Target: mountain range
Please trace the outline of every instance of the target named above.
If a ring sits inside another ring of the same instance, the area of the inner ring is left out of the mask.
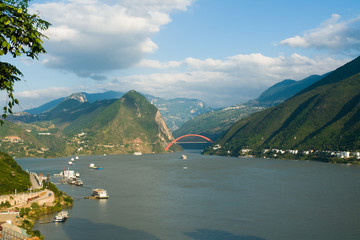
[[[235,156],[240,155],[243,149],[252,149],[255,151],[261,151],[264,149],[290,149],[324,151],[354,151],[360,149],[360,56],[352,61],[326,75],[322,78],[279,105],[253,114],[249,117],[238,121],[216,142],[222,148],[214,149],[208,149],[205,153],[214,154],[219,154],[230,153]]]
[[[163,152],[166,145],[174,139],[170,131],[157,108],[153,105],[142,95],[134,91],[130,91],[119,99],[103,100],[93,102],[85,101],[83,94],[77,94],[65,99],[49,110],[40,114],[20,113],[10,117],[13,122],[7,121],[0,129],[0,135],[2,139],[0,150],[6,151],[15,156],[59,156],[79,154],[112,154],[131,153],[137,151],[146,153]],[[173,149],[180,148],[176,144]]]
[[[215,141],[217,139],[222,135],[237,121],[247,117],[254,113],[279,104],[289,98],[293,96],[302,90],[323,78],[330,73],[327,73],[323,75],[312,75],[304,79],[296,81],[290,79],[284,80],[272,86],[266,90],[257,98],[242,104],[211,111],[200,115],[192,119],[185,123],[178,129],[173,132],[174,137],[178,137],[188,133],[200,134],[208,137]]]
[[[209,111],[213,109],[202,101],[197,99],[177,98],[169,100],[157,97],[147,94],[143,94],[146,98],[146,99],[158,108],[168,127],[173,131],[179,128],[183,124],[196,116]],[[44,104],[36,108],[25,110],[24,112],[34,115],[35,116],[26,116],[29,117],[37,117],[42,114],[49,112],[55,108],[59,108],[65,102],[70,103],[70,102],[66,100],[72,99],[76,101],[71,101],[71,104],[78,105],[86,102],[89,103],[94,103],[97,101],[108,100],[112,100],[121,98],[125,93],[116,91],[109,91],[102,93],[88,93],[84,92],[71,94],[70,96],[57,99]]]

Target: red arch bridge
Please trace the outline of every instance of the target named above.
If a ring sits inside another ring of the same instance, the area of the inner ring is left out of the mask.
[[[171,146],[172,145],[179,140],[185,137],[193,136],[202,138],[208,141],[209,142],[213,143],[214,142],[210,139],[204,136],[197,134],[186,134],[188,135],[184,135],[180,137],[179,137],[173,141],[165,147],[165,151],[167,151]]]

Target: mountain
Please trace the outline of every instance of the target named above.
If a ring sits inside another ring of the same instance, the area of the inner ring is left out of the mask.
[[[22,122],[14,123],[6,120],[4,124],[0,128],[0,151],[3,151],[17,157],[34,156],[48,157],[61,156],[72,153],[71,152],[66,144],[66,136],[64,136],[60,129],[50,122],[44,121],[36,121],[32,123],[20,123]]]
[[[330,151],[352,151],[360,149],[360,57],[359,57],[330,73],[320,80],[301,91],[291,98],[275,107],[258,112],[245,119],[236,122],[217,142],[221,147],[221,149],[210,149],[205,152],[212,153],[230,152],[235,156],[241,154],[242,149],[249,148],[256,150],[269,149],[288,149]]]
[[[31,114],[39,114],[50,111],[52,109],[64,101],[66,101],[70,99],[73,99],[78,101],[82,103],[83,102],[87,102],[91,103],[102,100],[118,99],[124,95],[125,93],[121,92],[111,91],[106,91],[108,92],[100,93],[89,93],[83,92],[71,94],[70,96],[57,99],[44,104],[36,108],[25,110],[24,112]]]
[[[0,150],[8,150],[12,155],[19,156],[61,156],[75,154],[112,154],[131,153],[135,151],[140,151],[145,153],[162,152],[167,144],[173,140],[171,132],[168,128],[157,108],[148,102],[144,96],[134,91],[130,91],[119,99],[103,100],[91,103],[87,101],[83,95],[79,94],[71,96],[65,99],[59,104],[48,111],[37,115],[26,114],[22,113],[8,118],[15,122],[8,122],[0,128],[0,135],[3,139],[0,148]],[[179,149],[179,146],[175,146],[173,150]]]
[[[312,75],[304,79],[297,81],[289,79],[284,80],[272,86],[262,93],[259,97],[254,100],[250,100],[246,105],[258,106],[265,107],[271,107],[279,104],[280,103],[293,96],[302,90],[313,84],[328,75],[330,73],[327,73],[323,75]]]
[[[325,77],[329,73],[322,75],[313,75],[298,81],[288,79],[280,82],[272,86],[266,90],[257,98],[246,103],[204,113],[192,119],[185,123],[178,129],[173,132],[174,137],[179,137],[185,134],[190,133],[198,134],[206,136],[213,140],[218,139],[223,134],[237,121],[247,117],[253,113],[276,105],[293,96],[305,88]]]
[[[149,101],[158,108],[165,121],[169,128],[173,131],[179,128],[183,124],[189,120],[201,114],[212,110],[212,108],[200,100],[196,99],[177,98],[168,100],[150,95],[144,94],[148,101]],[[58,110],[62,113],[62,108],[66,109],[66,105],[73,108],[83,103],[95,103],[96,101],[109,100],[113,100],[121,98],[126,93],[113,91],[109,91],[102,93],[95,93],[91,94],[83,92],[71,94],[70,96],[54,100],[39,107],[27,110],[23,113],[18,113],[17,116],[22,115],[24,121],[32,116],[25,114],[27,113],[37,115],[32,117],[38,117],[49,112],[53,114]]]
[[[157,98],[146,94],[147,99],[154,105],[158,108],[166,123],[172,131],[176,130],[188,121],[201,114],[208,112],[212,110],[212,108],[200,100],[196,99],[177,98],[173,99],[167,100],[161,98]]]
[[[135,91],[130,91],[118,100],[117,100],[97,114],[89,114],[78,119],[64,129],[64,132],[73,133],[77,132],[82,134],[82,141],[87,142],[87,148],[93,153],[99,153],[98,147],[102,149],[101,152],[109,152],[113,154],[117,154],[138,151],[147,153],[158,152],[162,152],[166,145],[174,139],[171,133],[163,119],[158,109],[147,101],[145,97]],[[82,149],[86,150],[84,146]]]
[[[238,120],[244,118],[257,111],[265,109],[261,107],[257,107],[242,105],[236,105],[234,106],[225,108],[218,110],[214,110],[200,115],[192,119],[185,123],[178,129],[173,132],[174,137],[176,138],[189,133],[195,134],[199,134],[207,137],[215,141],[230,127]]]

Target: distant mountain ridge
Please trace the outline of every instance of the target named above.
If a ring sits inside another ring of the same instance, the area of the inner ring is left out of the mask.
[[[244,105],[249,105],[267,107],[271,107],[277,105],[282,102],[289,98],[323,78],[330,73],[327,73],[323,75],[312,75],[304,79],[297,81],[289,79],[284,80],[272,86],[262,93],[259,97],[254,100],[249,101]]]
[[[87,92],[74,93],[67,97],[63,97],[49,102],[42,105],[36,108],[29,109],[24,111],[25,112],[32,114],[40,114],[49,111],[63,101],[70,99],[72,99],[76,100],[80,102],[88,102],[92,103],[96,101],[102,100],[117,99],[121,98],[125,93],[124,92],[108,91],[107,92],[101,93],[85,93]]]
[[[289,149],[308,150],[333,151],[351,151],[360,150],[360,57],[359,57],[330,73],[320,80],[311,85],[277,106],[254,114],[247,118],[237,122],[216,142],[221,146],[221,150],[208,149],[207,153],[218,153],[231,152],[232,155],[240,155],[243,148],[259,149]]]
[[[205,103],[200,100],[196,99],[177,98],[168,100],[150,95],[146,94],[143,94],[148,100],[150,102],[159,108],[161,114],[167,124],[171,130],[176,130],[184,123],[200,114],[201,114],[209,111],[213,109]],[[71,103],[78,106],[80,102],[81,103],[86,103],[84,102],[92,103],[103,100],[112,100],[121,98],[125,93],[121,92],[113,91],[108,91],[103,93],[85,93],[87,92],[74,93],[67,97],[65,97],[54,100],[36,108],[25,110],[26,113],[39,115],[45,113],[52,111],[55,107],[56,108],[60,109],[64,102],[70,103],[69,99],[75,100]]]

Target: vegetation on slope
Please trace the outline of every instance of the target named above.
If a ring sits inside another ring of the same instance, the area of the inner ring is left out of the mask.
[[[241,150],[245,148],[260,149],[274,149],[272,148],[285,149],[313,150],[353,151],[360,150],[360,58],[358,58],[336,70],[325,77],[321,80],[280,105],[254,114],[248,118],[235,123],[217,143],[222,146],[222,151],[230,152],[234,155],[239,155]],[[349,76],[352,72],[357,74]],[[208,150],[209,154],[214,151]]]
[[[19,192],[23,192],[27,190],[31,184],[29,178],[29,174],[21,168],[13,158],[7,154],[3,152],[0,152],[0,195],[14,193],[15,189]]]
[[[325,77],[328,73],[320,76],[318,75],[313,75],[301,80],[297,81],[288,79],[280,82],[272,86],[262,93],[257,99],[248,101],[245,105],[258,106],[267,107],[271,107],[277,105],[293,96],[302,90],[308,87],[314,83]]]
[[[244,118],[257,111],[263,110],[263,107],[253,107],[241,105],[237,105],[237,106],[226,108],[220,110],[216,110],[206,113],[202,114],[187,122],[183,126],[177,130],[173,132],[174,137],[176,138],[186,134],[199,134],[207,137],[215,141],[223,134],[237,121]]]
[[[146,152],[162,152],[167,142],[170,142],[172,136],[167,136],[163,133],[160,125],[156,120],[158,109],[147,101],[145,97],[135,91],[131,91],[105,109],[104,111],[91,121],[87,127],[87,131],[92,135],[92,141],[95,143],[99,143],[111,145],[119,145],[115,152],[141,151]]]
[[[145,97],[135,91],[131,91],[118,100],[117,99],[97,101],[92,103],[86,102],[74,104],[74,97],[64,100],[63,102],[46,113],[40,114],[42,121],[33,121],[39,120],[39,115],[23,115],[17,119],[28,119],[27,123],[18,121],[17,124],[9,122],[0,130],[0,134],[3,138],[0,148],[14,156],[21,157],[27,156],[48,157],[64,156],[76,154],[113,154],[132,153],[136,151],[140,151],[149,153],[156,152],[162,152],[167,144],[173,138],[171,133],[162,119],[158,109],[147,101]],[[14,140],[6,141],[6,137]],[[175,150],[179,146],[175,146],[171,149]]]
[[[249,116],[253,113],[279,104],[289,98],[293,96],[305,88],[325,77],[327,74],[321,76],[317,75],[313,75],[298,81],[288,79],[280,82],[272,86],[265,91],[257,98],[241,105],[237,105],[219,110],[217,110],[202,114],[187,122],[173,133],[175,138],[188,133],[200,134],[208,137],[214,140],[216,140],[222,135],[236,122]]]

